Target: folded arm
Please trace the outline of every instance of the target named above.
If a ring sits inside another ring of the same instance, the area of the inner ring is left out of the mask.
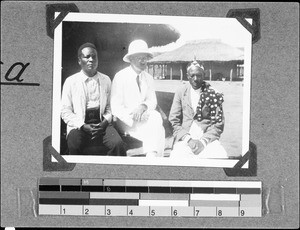
[[[208,119],[203,122],[207,122],[208,126],[207,130],[204,133],[201,139],[202,140],[204,140],[206,144],[210,143],[216,140],[219,140],[221,135],[223,132],[225,123],[225,119],[222,107],[222,105],[218,106],[216,112],[222,118],[220,122],[216,122],[215,124],[209,125],[210,121],[209,119]]]

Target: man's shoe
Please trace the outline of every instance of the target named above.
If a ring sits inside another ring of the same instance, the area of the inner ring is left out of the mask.
[[[128,157],[137,157],[141,156],[145,157],[146,155],[147,154],[143,152],[143,147],[139,147],[141,148],[136,148],[127,150],[126,154],[127,154]]]

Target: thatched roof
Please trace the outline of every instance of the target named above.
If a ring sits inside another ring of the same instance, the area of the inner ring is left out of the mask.
[[[155,57],[148,62],[151,63],[160,63],[181,62],[188,62],[193,61],[195,56],[197,60],[204,61],[242,61],[244,58],[244,54],[243,50],[236,48],[221,42],[220,40],[197,40],[188,42],[184,45],[172,51],[166,52],[162,54]]]

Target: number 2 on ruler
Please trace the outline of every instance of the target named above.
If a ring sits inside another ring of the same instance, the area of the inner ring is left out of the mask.
[[[84,215],[89,215],[89,209],[86,208],[84,213],[86,214]]]

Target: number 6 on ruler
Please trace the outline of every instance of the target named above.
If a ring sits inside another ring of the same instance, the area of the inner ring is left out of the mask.
[[[178,213],[176,209],[174,210],[173,211],[173,215],[176,216],[178,215]]]

